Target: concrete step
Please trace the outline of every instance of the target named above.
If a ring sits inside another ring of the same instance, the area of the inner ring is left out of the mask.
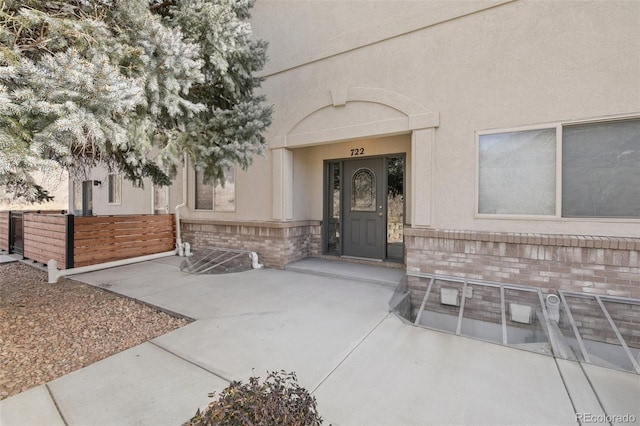
[[[286,270],[323,276],[337,278],[352,280],[386,286],[392,288],[397,286],[404,276],[404,269],[347,262],[336,260],[331,260],[316,258],[307,258],[290,264],[285,267]]]

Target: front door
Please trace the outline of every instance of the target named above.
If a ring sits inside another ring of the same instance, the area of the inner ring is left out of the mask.
[[[386,239],[385,228],[386,224],[385,213],[386,206],[384,194],[384,158],[374,158],[372,159],[352,160],[344,162],[343,217],[343,232],[344,238],[342,255],[347,256],[380,259],[384,259]]]

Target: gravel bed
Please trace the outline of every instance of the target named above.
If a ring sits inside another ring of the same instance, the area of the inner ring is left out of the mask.
[[[22,263],[0,264],[0,400],[47,382],[185,325],[189,322],[182,318],[176,318],[145,305],[100,289],[62,277],[57,284],[47,284],[47,273]]]

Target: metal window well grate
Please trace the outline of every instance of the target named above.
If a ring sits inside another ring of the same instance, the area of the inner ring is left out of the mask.
[[[187,273],[196,274],[218,274],[242,272],[252,269],[252,252],[241,250],[211,247],[205,247],[194,252],[193,255],[185,259],[180,266],[180,270]]]
[[[640,322],[640,300],[634,299],[574,292],[560,291],[556,294],[544,293],[538,288],[454,277],[409,272],[398,287],[390,303],[390,309],[414,325],[478,339],[530,351],[640,374],[640,336],[638,329]]]

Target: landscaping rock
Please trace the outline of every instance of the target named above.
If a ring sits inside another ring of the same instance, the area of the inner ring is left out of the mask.
[[[47,284],[47,273],[22,263],[0,264],[0,372],[0,400],[42,384],[188,324],[188,320],[174,317],[143,304],[85,284],[68,279],[60,279],[57,284]]]

